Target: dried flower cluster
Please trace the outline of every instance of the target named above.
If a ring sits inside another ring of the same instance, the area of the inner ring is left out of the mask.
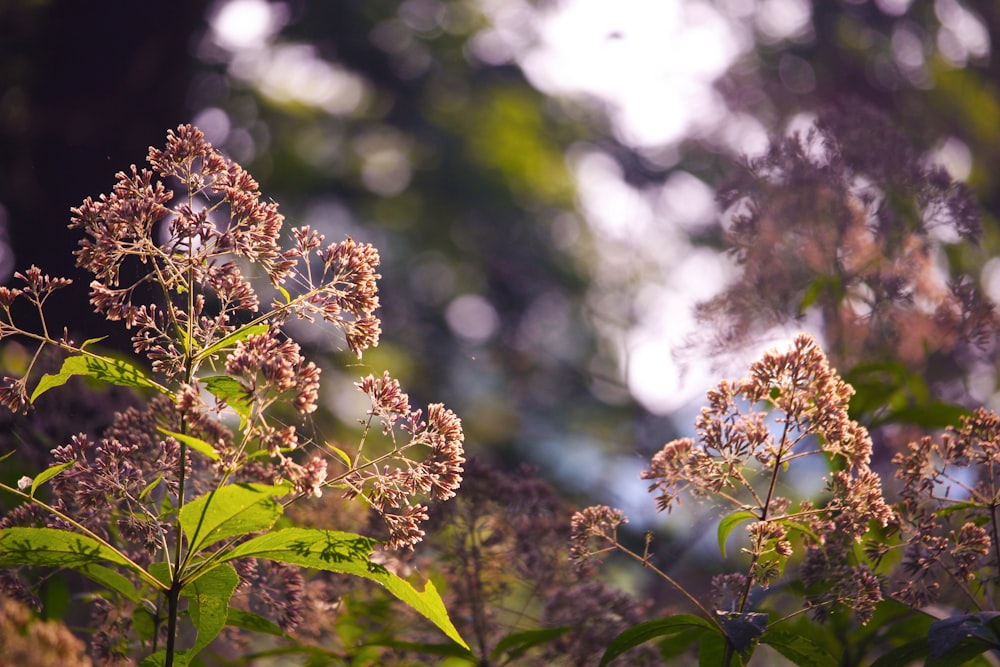
[[[401,389],[399,383],[386,372],[378,379],[371,374],[357,383],[357,387],[370,398],[372,406],[368,413],[370,418],[379,417],[385,434],[392,434],[395,445],[394,454],[402,465],[393,469],[386,466],[379,469],[377,461],[355,469],[344,480],[348,487],[347,497],[363,496],[385,521],[390,533],[389,546],[396,549],[411,547],[422,539],[424,534],[419,525],[428,518],[426,504],[412,504],[411,498],[421,495],[441,502],[452,498],[462,481],[464,458],[463,445],[464,437],[459,418],[441,404],[428,405],[426,419],[421,409],[411,410],[408,397]],[[423,460],[412,460],[407,453],[413,447],[424,447],[430,451]],[[398,422],[407,439],[405,443],[396,443],[393,428]]]
[[[897,519],[883,498],[880,477],[869,467],[873,445],[866,429],[849,418],[847,408],[853,390],[831,369],[819,345],[810,336],[799,335],[789,350],[768,352],[751,365],[747,377],[739,381],[723,381],[708,393],[708,400],[696,422],[697,440],[688,438],[672,441],[655,454],[641,477],[649,481],[659,509],[670,511],[686,492],[737,513],[740,522],[747,522],[747,545],[743,550],[751,559],[747,570],[717,581],[718,595],[730,610],[744,614],[752,586],[767,586],[784,571],[785,564],[794,552],[792,532],[803,534],[803,576],[809,589],[807,599],[819,609],[838,602],[852,608],[862,621],[867,620],[881,595],[879,583],[869,566],[856,560],[853,549],[873,524],[885,527]],[[577,514],[573,520],[573,556],[579,560],[609,548],[620,548],[614,530],[625,520],[620,511],[595,506]],[[827,480],[828,499],[821,506],[804,501],[793,507],[792,500],[778,495],[780,477],[793,484],[797,460],[818,454],[837,464]],[[732,588],[737,581],[741,589],[734,600]]]
[[[88,531],[143,567],[162,562],[181,563],[182,546],[176,523],[177,509],[190,500],[234,482],[290,483],[297,497],[320,497],[332,485],[364,498],[386,519],[390,548],[409,548],[421,540],[428,509],[417,497],[443,501],[453,497],[462,480],[464,438],[459,417],[439,403],[412,411],[396,380],[365,378],[357,386],[372,399],[370,418],[380,418],[388,435],[398,423],[408,440],[370,458],[362,451],[368,427],[353,458],[337,448],[321,448],[290,421],[317,411],[321,370],[281,328],[289,317],[331,323],[342,332],[346,346],[359,357],[379,340],[378,254],[373,246],[346,240],[324,246],[324,236],[306,227],[292,229],[288,247],[282,236],[283,219],[275,203],[263,201],[256,182],[246,171],[217,152],[196,128],[183,126],[168,133],[166,148],[149,150],[149,168],[118,174],[113,190],[74,209],[71,226],[85,232],[76,255],[78,264],[92,273],[91,302],[96,312],[131,329],[134,351],[148,360],[153,374],[92,352],[92,345],[50,335],[43,308],[50,294],[70,281],[45,275],[36,266],[15,275],[23,286],[0,288],[0,339],[15,338],[37,345],[23,377],[0,379],[0,401],[15,412],[29,408],[30,385],[44,366],[45,350],[56,348],[90,365],[87,375],[160,392],[142,408],[123,408],[101,434],[81,432],[52,449],[48,465],[66,465],[47,484],[49,512],[27,502],[0,518],[0,527],[39,526]],[[303,620],[302,576],[290,565],[237,562],[242,584],[241,598],[249,609],[273,618],[287,631]],[[122,612],[106,608],[91,651],[110,661],[135,649],[135,633]],[[36,310],[43,330],[37,333],[15,319],[14,302],[24,300]],[[14,578],[4,576],[3,588],[28,600],[31,593]],[[262,298],[254,284],[255,272],[267,278],[271,297]],[[18,489],[25,494],[33,482],[27,476]]]
[[[54,621],[44,621],[32,618],[31,610],[11,599],[0,596],[0,654],[5,664],[16,665],[29,665],[33,667],[64,667],[70,665],[78,667],[88,667],[93,663],[85,656],[83,643],[71,633],[66,626]]]
[[[988,299],[975,290],[976,278],[955,273],[936,259],[947,239],[975,242],[981,235],[979,212],[970,190],[924,158],[883,114],[861,104],[847,104],[844,109],[823,113],[812,130],[775,141],[765,155],[749,161],[745,172],[724,188],[720,196],[731,222],[726,230],[731,251],[744,272],[740,280],[702,308],[702,318],[720,331],[719,347],[734,349],[778,323],[799,319],[807,310],[819,318],[826,342],[837,363],[847,368],[869,359],[897,359],[910,365],[922,362],[930,353],[940,357],[938,367],[951,369],[946,381],[962,373],[976,348],[995,339],[997,316]]]
[[[997,510],[1000,505],[1000,416],[981,407],[972,416],[964,418],[958,428],[950,428],[937,439],[925,437],[908,445],[907,452],[895,455],[896,478],[902,481],[903,556],[892,592],[895,597],[912,606],[921,607],[940,601],[975,608],[991,608],[997,585],[996,573],[1000,567]]]

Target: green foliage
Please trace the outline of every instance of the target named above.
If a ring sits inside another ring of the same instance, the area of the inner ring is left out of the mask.
[[[714,640],[705,640],[706,636],[724,637],[720,627],[701,617],[688,614],[679,614],[665,618],[647,621],[631,627],[623,632],[611,642],[601,659],[600,666],[604,666],[627,651],[648,641],[661,637],[684,633],[690,636],[699,636],[703,642],[715,647]]]
[[[166,390],[151,379],[138,367],[129,361],[90,354],[67,357],[58,374],[47,374],[41,377],[31,395],[32,404],[38,397],[51,389],[64,385],[72,377],[78,375],[89,377],[100,382],[122,386],[141,388],[156,388],[162,391]]]
[[[410,438],[372,459],[363,452],[367,426],[353,457],[339,447],[321,448],[303,440],[280,407],[303,416],[316,410],[320,370],[280,328],[289,314],[337,326],[355,356],[378,343],[376,249],[349,240],[320,249],[323,237],[307,228],[293,230],[293,248],[279,249],[281,219],[274,204],[260,202],[255,181],[207,145],[199,130],[182,125],[163,151],[150,149],[149,161],[161,176],[176,175],[190,198],[203,197],[232,208],[227,230],[204,226],[186,205],[177,210],[166,241],[153,239],[153,229],[173,198],[149,171],[120,174],[113,195],[84,201],[73,221],[89,235],[81,244],[78,263],[95,274],[91,304],[110,321],[125,319],[134,332],[134,349],[151,360],[151,374],[131,361],[93,352],[94,338],[82,343],[48,337],[44,305],[50,295],[71,281],[45,276],[37,266],[17,275],[24,288],[0,287],[0,339],[18,335],[39,345],[21,378],[3,378],[3,402],[13,410],[26,410],[43,395],[77,377],[136,390],[156,389],[146,408],[121,411],[98,444],[84,433],[52,451],[53,462],[33,477],[0,487],[24,503],[0,532],[0,567],[73,569],[95,583],[104,602],[135,621],[120,626],[104,651],[149,667],[194,664],[227,625],[290,640],[282,625],[242,607],[234,595],[241,582],[252,584],[259,568],[302,586],[285,564],[373,581],[441,630],[455,645],[441,654],[469,655],[468,647],[451,621],[436,588],[428,581],[421,591],[372,559],[378,541],[348,532],[286,527],[285,506],[309,497],[319,498],[327,487],[348,488],[385,516],[393,548],[413,545],[424,534],[417,526],[427,515],[415,499],[425,494],[447,501],[461,482],[463,435],[458,417],[438,403],[415,412],[391,375],[359,381],[387,433],[403,419]],[[244,280],[239,262],[260,268],[274,286],[292,276],[301,291],[261,311],[252,285]],[[49,347],[67,353],[57,373],[43,373],[27,396],[38,358]],[[9,304],[24,298],[42,319],[42,334],[23,328]],[[400,489],[388,498],[380,495],[391,460],[405,468],[393,471]],[[411,448],[435,460],[433,477],[408,453]],[[33,511],[49,516],[64,528],[31,526]],[[284,605],[287,624],[300,612],[290,591]],[[135,269],[143,278],[123,288],[121,273]],[[160,291],[152,296],[135,288],[147,281]],[[202,401],[201,386],[217,399],[211,408]],[[239,416],[238,426],[219,418],[222,411]],[[343,469],[332,480],[328,475],[328,460]],[[54,500],[44,503],[38,492],[44,486]],[[302,448],[320,451],[306,460]],[[189,622],[193,633],[178,631]]]

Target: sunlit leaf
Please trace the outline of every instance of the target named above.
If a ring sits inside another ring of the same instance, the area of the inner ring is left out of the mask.
[[[33,497],[38,487],[67,469],[76,464],[75,460],[51,466],[37,475],[32,482],[29,495]]]
[[[744,522],[758,519],[757,515],[749,511],[744,510],[740,510],[724,517],[720,522],[717,533],[719,546],[722,557],[726,558],[726,542],[729,535],[736,526]]]
[[[213,446],[209,443],[196,437],[167,430],[161,427],[157,427],[158,431],[183,443],[199,453],[211,459],[216,461],[220,459],[220,455]]]
[[[276,287],[280,293],[281,293],[285,300],[285,305],[291,303],[291,296],[289,292],[281,285],[277,285]]]
[[[229,376],[211,376],[202,379],[201,381],[209,392],[233,408],[241,418],[241,429],[249,418],[253,402],[248,398],[247,393],[238,380]]]
[[[200,362],[212,355],[228,347],[234,346],[238,342],[254,334],[260,335],[268,331],[270,325],[264,324],[257,324],[240,328],[226,336],[202,351],[197,355],[196,360]]]
[[[79,570],[86,573],[86,566],[104,562],[122,566],[140,575],[148,583],[152,583],[151,578],[141,567],[107,545],[91,537],[65,530],[50,528],[22,527],[0,528],[0,566],[23,565],[62,567]]]
[[[142,599],[133,583],[126,577],[116,571],[97,564],[87,564],[74,569],[111,591],[119,594],[126,599],[140,605]]]
[[[32,404],[41,395],[50,389],[63,385],[73,376],[83,375],[104,383],[122,386],[162,389],[146,376],[140,368],[125,360],[83,355],[65,358],[58,374],[45,374],[39,380],[30,398]]]
[[[212,641],[217,637],[226,624],[230,600],[235,589],[239,582],[239,577],[230,565],[221,565],[210,570],[181,591],[181,596],[189,600],[188,613],[197,633],[194,645],[189,649],[175,652],[173,664],[177,667],[185,667]],[[166,664],[166,651],[159,651],[140,662],[141,667],[158,667]]]
[[[256,484],[232,484],[204,495],[184,505],[179,514],[179,521],[192,551],[196,553],[208,546],[226,538],[266,530],[272,527],[283,511],[282,506],[274,498],[288,493],[291,487]]]
[[[85,340],[80,346],[81,351],[85,349],[90,345],[95,344],[104,340],[109,336],[100,336],[102,337],[93,338]]]
[[[327,442],[325,446],[338,456],[345,464],[348,469],[353,468],[353,463],[349,455],[343,450],[328,442]]]
[[[161,473],[141,491],[138,497],[140,501],[144,500],[147,495],[163,480],[163,474]]]
[[[392,594],[429,620],[450,638],[462,646],[468,648],[449,618],[443,602],[432,582],[428,580],[423,591],[417,591],[411,584],[388,571],[384,566],[370,561],[369,557],[376,543],[373,539],[350,533],[301,528],[289,528],[271,532],[251,539],[235,547],[225,555],[226,560],[249,557],[262,558],[329,571],[351,574],[378,582]]]

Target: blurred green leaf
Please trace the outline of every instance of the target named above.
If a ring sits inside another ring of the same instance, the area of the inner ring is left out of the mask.
[[[600,667],[603,667],[627,651],[655,638],[697,628],[713,633],[725,643],[722,631],[719,626],[703,618],[689,614],[680,614],[664,618],[656,619],[635,625],[621,632],[608,646],[600,661]]]

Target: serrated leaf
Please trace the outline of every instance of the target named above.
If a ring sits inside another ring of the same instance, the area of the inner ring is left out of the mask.
[[[79,355],[66,358],[58,374],[44,374],[37,384],[30,398],[32,404],[41,395],[50,389],[63,385],[72,377],[78,375],[86,376],[107,384],[144,388],[154,388],[162,391],[161,387],[148,378],[140,368],[126,360],[84,355]]]
[[[267,324],[257,324],[240,328],[224,337],[199,353],[196,358],[196,362],[200,362],[212,355],[245,339],[249,336],[255,334],[259,335],[265,333],[271,327]]]
[[[270,529],[283,512],[282,505],[273,499],[288,493],[290,487],[255,484],[231,484],[204,495],[184,505],[179,514],[179,521],[193,553],[200,551],[210,545],[227,538]]]
[[[235,378],[228,376],[211,376],[202,379],[201,381],[209,392],[233,408],[241,418],[241,430],[249,418],[253,402],[247,396],[247,392]]]
[[[427,580],[423,591],[417,591],[411,584],[388,571],[384,566],[371,562],[369,558],[377,541],[373,539],[345,532],[300,528],[285,528],[256,537],[236,546],[225,555],[226,560],[249,557],[262,558],[328,571],[347,573],[378,582],[392,594],[429,620],[455,642],[468,649],[468,645],[461,637],[449,618],[443,602],[432,582]]]
[[[79,570],[89,565],[107,562],[122,566],[138,574],[148,583],[153,583],[151,576],[138,565],[108,546],[93,538],[69,531],[54,528],[13,527],[0,530],[0,566],[15,565],[28,565],[62,567]]]
[[[189,599],[188,612],[197,632],[195,643],[190,649],[175,652],[173,664],[177,667],[186,667],[212,641],[217,637],[226,624],[230,601],[232,594],[239,582],[239,577],[230,565],[221,565],[205,573],[194,582],[182,589],[181,596]],[[140,664],[145,667],[158,667],[165,664],[166,651],[160,651],[144,659]]]
[[[183,443],[192,449],[214,461],[221,459],[219,454],[211,444],[198,438],[188,435],[170,431],[161,427],[157,427],[158,431]]]
[[[669,617],[643,622],[626,629],[613,639],[606,649],[600,661],[600,667],[603,667],[622,654],[646,642],[658,637],[696,628],[710,631],[716,635],[725,642],[720,627],[705,619],[689,614],[680,614]]]
[[[76,464],[76,462],[75,460],[51,466],[37,475],[32,482],[29,495],[33,498],[37,488],[63,471]]]
[[[755,521],[759,519],[754,513],[744,510],[740,510],[724,517],[720,522],[717,533],[719,546],[722,557],[726,558],[726,540],[733,529],[738,525],[746,521],[753,520]]]
[[[776,650],[783,656],[799,667],[838,667],[839,661],[824,649],[808,638],[796,633],[777,631],[772,629],[767,631],[760,639],[760,643],[769,645]]]
[[[230,599],[239,582],[239,577],[231,565],[223,565],[213,569],[182,590],[181,596],[189,599],[189,614],[197,632],[197,638],[193,647],[179,654],[184,658],[183,664],[187,663],[212,641],[216,638],[226,624]]]

